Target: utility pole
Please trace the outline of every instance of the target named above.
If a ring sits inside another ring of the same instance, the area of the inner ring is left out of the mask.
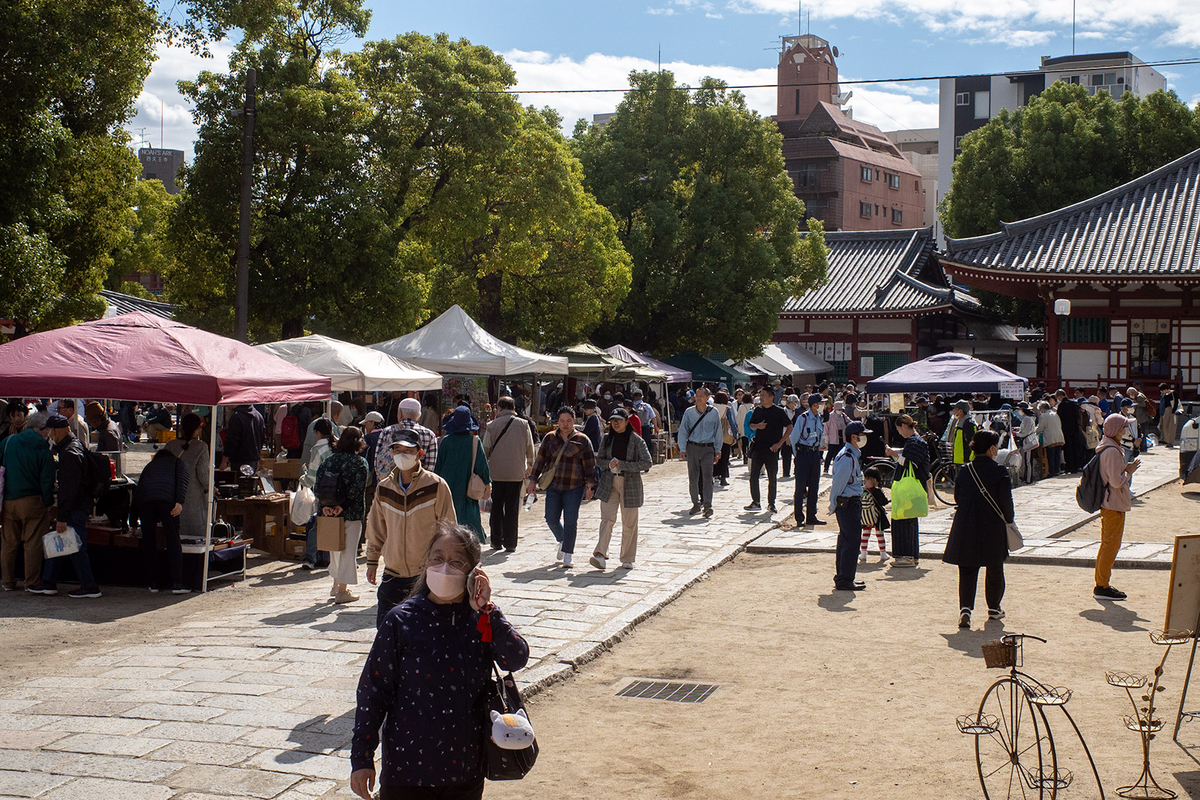
[[[248,342],[248,297],[251,203],[254,149],[253,141],[256,110],[256,70],[249,67],[246,78],[246,99],[242,113],[244,126],[239,228],[235,299],[235,338],[243,342]]]

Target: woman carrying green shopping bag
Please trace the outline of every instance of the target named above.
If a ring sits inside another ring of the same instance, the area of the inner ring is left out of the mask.
[[[892,487],[892,550],[894,567],[915,567],[919,562],[919,518],[927,515],[929,508],[936,507],[930,472],[930,457],[926,443],[917,433],[914,420],[908,414],[901,414],[896,421],[896,430],[905,441],[902,452],[889,448],[889,455],[900,460],[902,465]]]

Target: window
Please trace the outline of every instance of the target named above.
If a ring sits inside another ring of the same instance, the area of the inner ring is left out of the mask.
[[[829,362],[833,368],[831,380],[838,383],[843,383],[849,379],[849,366],[850,362],[845,360],[836,360]]]
[[[877,352],[860,352],[860,377],[874,377],[886,374],[911,362],[911,356],[907,353]],[[866,372],[862,367],[871,367],[871,373]]]
[[[961,144],[964,137],[962,136],[956,136],[954,139],[954,148],[956,152],[961,151]]]
[[[818,186],[818,169],[816,165],[810,164],[804,164],[796,174],[795,182],[798,187],[812,188]]]
[[[1101,86],[1105,83],[1103,74],[1094,74],[1090,76],[1091,78],[1091,86]]]
[[[1130,333],[1130,375],[1136,375],[1165,377],[1170,375],[1170,354],[1171,350],[1169,333]]]
[[[1066,82],[1073,84],[1080,84],[1080,76],[1072,76],[1065,78]]]
[[[985,120],[990,118],[990,91],[980,91],[975,93],[974,116],[976,120]]]
[[[860,177],[863,182],[872,182],[872,168],[863,166],[860,170]]]
[[[966,106],[970,105],[971,101],[969,92],[963,92],[961,93],[956,93],[955,98],[955,102],[956,106]]]
[[[866,218],[870,218],[872,215],[872,204],[865,202],[860,202],[860,216]]]
[[[920,182],[918,181],[914,181],[914,188],[915,192],[920,190]]]
[[[795,114],[799,116],[800,110],[800,90],[796,88],[795,93]]]
[[[1109,320],[1100,318],[1068,318],[1061,319],[1059,329],[1060,341],[1064,343],[1087,344],[1103,344],[1109,342]]]
[[[903,224],[903,214],[902,210],[898,209],[892,209],[891,214],[893,224]]]
[[[893,189],[900,189],[900,176],[896,174],[889,174],[888,179],[889,187]]]

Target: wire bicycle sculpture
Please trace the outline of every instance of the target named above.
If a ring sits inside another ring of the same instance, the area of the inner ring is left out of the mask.
[[[977,712],[960,716],[955,721],[961,733],[975,737],[977,768],[985,800],[996,798],[1037,798],[1041,800],[1054,800],[1058,792],[1071,786],[1075,777],[1069,769],[1061,768],[1047,709],[1058,708],[1070,724],[1086,755],[1100,799],[1104,794],[1097,767],[1081,731],[1066,707],[1072,696],[1071,689],[1046,684],[1019,670],[1023,665],[1023,640],[1030,639],[1046,643],[1045,639],[1030,634],[1004,634],[1000,640],[984,643],[983,652],[987,668],[1009,668],[1009,674],[996,681],[986,690]]]

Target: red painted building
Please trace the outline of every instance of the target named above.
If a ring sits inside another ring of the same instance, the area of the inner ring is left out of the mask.
[[[838,93],[837,50],[820,37],[808,35],[783,38],[785,47],[778,65],[777,124],[783,136],[783,156],[797,196],[805,202],[807,216],[822,220],[826,230],[896,230],[923,226],[925,202],[920,173],[878,127],[855,120],[841,107],[850,97]]]
[[[1124,386],[1138,379],[1153,397],[1160,382],[1170,383],[1192,398],[1200,381],[1200,149],[1134,181],[1083,202],[1034,218],[1002,225],[1000,233],[948,242],[940,261],[958,282],[1007,295],[1046,303],[1044,377],[1048,384],[1090,388],[1102,384]],[[1055,300],[1070,300],[1070,316],[1060,317],[1054,313]]]

